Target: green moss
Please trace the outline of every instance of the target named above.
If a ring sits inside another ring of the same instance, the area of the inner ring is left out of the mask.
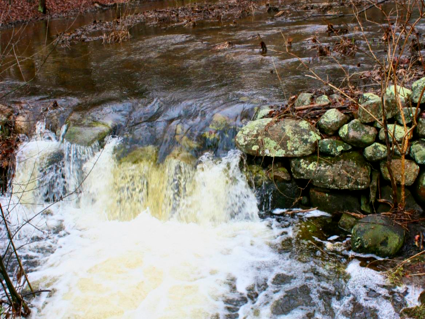
[[[129,153],[127,156],[123,157],[119,160],[119,163],[128,163],[135,164],[148,161],[154,163],[157,161],[158,151],[156,147],[152,146],[148,146],[144,147],[138,148]]]

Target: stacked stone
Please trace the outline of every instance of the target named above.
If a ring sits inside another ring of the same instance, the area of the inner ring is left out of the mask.
[[[363,94],[360,98],[358,112],[354,116],[344,114],[337,109],[329,109],[319,120],[316,127],[303,120],[290,118],[277,120],[263,117],[250,122],[240,130],[236,137],[236,146],[245,153],[260,157],[272,157],[274,162],[287,167],[286,183],[294,180],[299,185],[307,186],[308,194],[304,191],[299,200],[287,207],[298,206],[302,203],[309,203],[309,207],[316,207],[329,213],[358,212],[369,214],[367,222],[358,223],[354,217],[343,213],[339,226],[350,232],[356,223],[353,235],[360,234],[360,239],[354,236],[352,245],[354,250],[388,256],[394,255],[401,246],[402,238],[397,237],[404,233],[397,228],[396,234],[388,227],[389,232],[385,242],[391,241],[394,245],[389,248],[382,249],[370,246],[364,238],[370,229],[375,229],[375,223],[381,223],[383,217],[373,214],[391,210],[389,206],[378,201],[379,197],[391,201],[390,177],[388,170],[385,131],[382,127],[383,120],[382,105],[383,100],[393,154],[390,165],[397,183],[402,184],[402,162],[399,151],[392,143],[392,135],[400,146],[405,134],[405,123],[408,131],[415,117],[418,124],[413,133],[405,161],[406,209],[414,209],[420,213],[424,211],[417,202],[425,205],[425,119],[421,115],[421,108],[417,112],[415,106],[425,104],[425,94],[421,95],[425,82],[424,78],[413,83],[412,90],[398,86],[392,86],[387,89],[382,98],[372,93]],[[313,104],[328,103],[336,97],[320,97],[315,100],[312,94],[302,93],[295,102],[296,107]],[[400,113],[396,96],[403,107]],[[308,184],[301,183],[309,180]],[[384,181],[378,182],[381,177]]]

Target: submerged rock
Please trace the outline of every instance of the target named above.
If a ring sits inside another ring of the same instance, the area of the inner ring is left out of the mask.
[[[295,102],[295,107],[310,105],[312,102],[313,98],[313,94],[309,93],[301,93],[297,98]]]
[[[420,98],[420,100],[420,104],[425,103],[425,93],[421,96],[422,90],[424,89],[425,85],[425,77],[414,82],[412,86],[412,92],[411,99],[414,104],[418,104]]]
[[[414,141],[411,146],[410,152],[410,156],[414,159],[416,163],[421,165],[425,164],[425,139],[419,139],[421,140]]]
[[[387,147],[384,145],[376,142],[371,145],[365,148],[363,154],[365,158],[369,161],[373,162],[380,161],[386,158],[387,156]]]
[[[323,189],[315,188],[310,188],[310,192],[309,192],[311,204],[312,207],[317,207],[319,210],[334,214],[347,211],[354,212],[360,211],[360,203],[357,195],[351,195],[346,192],[332,191]]]
[[[329,139],[324,139],[319,141],[319,152],[326,155],[337,156],[341,154],[342,152],[351,150],[352,148],[350,145],[344,142],[339,140]]]
[[[352,249],[357,252],[377,255],[383,257],[392,257],[399,251],[403,244],[405,234],[402,227],[392,222],[392,220],[386,217],[379,215],[369,215],[361,220],[352,228],[352,240],[351,238]]]
[[[239,131],[236,137],[236,146],[243,152],[251,155],[275,157],[296,157],[310,155],[316,150],[317,143],[321,138],[312,126],[306,121],[287,118],[280,121],[275,121],[272,119],[262,119],[250,122]]]
[[[358,119],[356,119],[341,127],[339,131],[339,135],[343,141],[347,142],[347,143],[357,147],[365,147],[372,144],[376,138],[377,132],[376,128],[362,124]]]
[[[323,132],[328,135],[332,135],[336,133],[344,124],[348,122],[349,118],[349,117],[338,110],[336,109],[331,109],[327,111],[326,111],[320,119],[319,118],[318,125],[319,129]]]
[[[370,184],[370,166],[365,160],[363,156],[356,152],[348,152],[336,157],[319,157],[315,155],[303,158],[296,158],[291,160],[291,170],[294,178],[311,180],[314,186],[332,189],[340,189],[359,190],[368,188]]]
[[[419,173],[420,168],[414,161],[406,159],[405,162],[404,173],[405,171],[405,185],[410,187],[414,183]],[[402,177],[402,172],[403,172],[401,159],[392,159],[391,166],[392,172],[397,183],[401,185]],[[390,175],[385,161],[381,161],[380,166],[381,172],[385,180],[390,180]]]

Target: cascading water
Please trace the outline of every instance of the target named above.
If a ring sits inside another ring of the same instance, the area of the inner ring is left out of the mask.
[[[312,252],[297,239],[299,217],[260,219],[256,198],[240,169],[240,153],[233,151],[218,160],[208,153],[197,159],[177,148],[161,163],[157,163],[155,147],[140,148],[124,157],[117,156],[119,138],[109,138],[103,149],[98,145],[86,148],[59,141],[39,124],[36,137],[22,146],[19,152],[12,197],[0,199],[11,211],[17,225],[32,219],[21,231],[18,241],[32,241],[23,252],[26,259],[38,262],[28,275],[37,289],[51,289],[33,300],[33,318],[278,318],[363,318],[365,314],[373,318],[398,318],[397,305],[405,305],[415,293],[411,286],[404,295],[388,286],[382,276],[372,270],[360,268],[358,261],[348,262],[331,253],[327,256]],[[58,199],[63,200],[38,214],[44,208]],[[311,218],[316,218],[324,213],[314,212]]]

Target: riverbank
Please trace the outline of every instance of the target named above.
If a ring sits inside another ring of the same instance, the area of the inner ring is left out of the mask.
[[[122,0],[66,0],[62,1],[46,0],[46,6],[47,12],[44,14],[38,10],[39,6],[39,2],[34,0],[28,1],[13,0],[9,1],[0,1],[0,27],[8,27],[20,23],[38,20],[55,18],[60,17],[71,16],[93,10],[98,10],[102,8],[107,8],[114,4],[120,4],[128,1]]]

